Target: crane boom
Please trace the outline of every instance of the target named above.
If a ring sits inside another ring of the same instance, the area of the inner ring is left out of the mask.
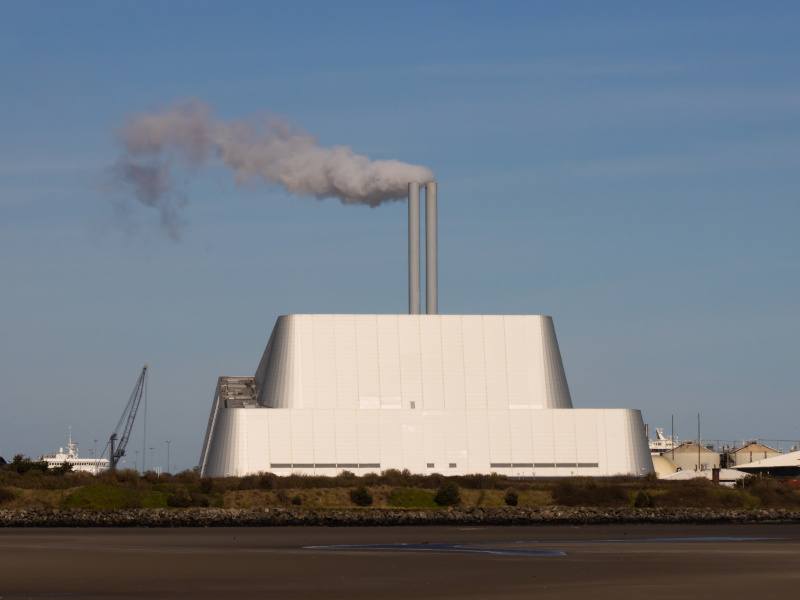
[[[116,469],[117,463],[125,454],[138,410],[145,391],[145,383],[147,374],[148,366],[144,365],[118,423],[114,430],[110,436],[103,454],[108,450],[110,466],[112,470]]]

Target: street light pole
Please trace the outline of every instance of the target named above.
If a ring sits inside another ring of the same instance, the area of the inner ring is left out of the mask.
[[[171,440],[166,440],[167,452],[167,458],[166,471],[167,473],[171,473],[170,462],[170,448]]]

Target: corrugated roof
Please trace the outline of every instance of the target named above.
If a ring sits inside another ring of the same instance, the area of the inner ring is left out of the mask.
[[[782,454],[768,458],[741,465],[737,465],[737,469],[745,469],[750,468],[754,469],[765,468],[776,468],[793,467],[800,468],[800,451],[790,452],[791,453]]]

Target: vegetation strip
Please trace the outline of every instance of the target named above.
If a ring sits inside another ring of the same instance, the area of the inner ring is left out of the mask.
[[[655,523],[711,523],[800,522],[800,511],[780,509],[739,510],[707,509],[564,508],[540,509],[509,508],[489,509],[477,508],[465,509],[461,508],[416,510],[378,509],[321,509],[317,510],[284,508],[250,509],[127,509],[104,511],[69,509],[0,510],[0,527],[204,527],[301,526],[392,526],[415,525],[497,525]]]

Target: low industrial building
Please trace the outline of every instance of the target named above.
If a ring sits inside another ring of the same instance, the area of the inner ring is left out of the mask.
[[[800,451],[795,451],[784,454],[781,454],[749,463],[744,464],[737,466],[737,469],[755,475],[767,475],[777,477],[800,477]]]
[[[667,458],[676,466],[678,470],[689,471],[702,471],[709,470],[720,467],[720,454],[704,446],[699,445],[695,442],[684,442],[672,450],[662,455]]]
[[[722,469],[712,469],[701,471],[696,471],[682,470],[659,478],[671,481],[699,479],[706,479],[726,487],[734,487],[737,482],[748,477],[748,473],[735,469],[720,468]]]
[[[727,467],[734,467],[738,465],[746,464],[780,455],[781,452],[773,448],[757,442],[748,442],[742,446],[726,453],[727,463]]]

